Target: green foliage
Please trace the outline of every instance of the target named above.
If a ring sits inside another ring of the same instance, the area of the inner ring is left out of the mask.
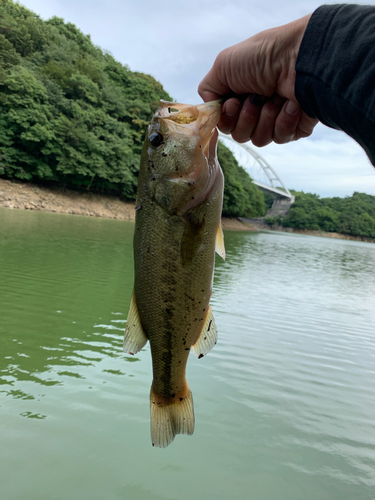
[[[264,201],[263,194],[253,183],[251,179],[244,169],[238,165],[237,161],[234,157],[230,150],[219,141],[218,146],[218,159],[224,173],[225,181],[223,207],[223,214],[230,216],[254,217],[263,214],[264,210]]]
[[[58,183],[69,186],[112,192],[130,199],[135,198],[141,148],[145,130],[160,98],[172,100],[161,85],[150,76],[132,72],[100,49],[92,44],[91,39],[72,24],[55,17],[45,22],[29,10],[10,0],[0,0],[0,175],[12,178]]]
[[[265,223],[271,226],[276,225],[281,225],[282,223],[282,217],[280,216],[277,216],[273,217],[266,217],[264,220]]]
[[[263,192],[265,207],[265,213],[272,207],[274,200],[274,195],[271,194],[266,192]]]
[[[367,194],[355,192],[352,197],[340,198],[337,197],[320,199],[318,195],[301,192],[293,192],[296,197],[296,201],[291,207],[287,215],[282,222],[284,226],[302,229],[312,229],[375,238],[375,197]]]
[[[148,75],[131,71],[92,43],[90,37],[84,34],[75,26],[56,16],[45,22],[32,12],[11,0],[0,0],[0,176],[42,182],[51,182],[74,188],[110,192],[131,199],[135,199],[140,157],[145,133],[151,117],[161,99],[172,100],[160,83]],[[263,196],[227,148],[219,143],[219,158],[225,174],[224,213],[234,216],[254,216],[264,212]]]

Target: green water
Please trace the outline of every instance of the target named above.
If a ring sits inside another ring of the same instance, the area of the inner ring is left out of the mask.
[[[152,449],[149,432],[149,392],[151,380],[151,360],[148,346],[134,358],[122,352],[122,339],[132,288],[132,222],[0,209],[0,500],[154,500],[247,499],[258,500],[375,499],[375,244],[273,233],[225,233],[227,259],[225,263],[218,258],[211,304],[219,331],[219,342],[211,353],[199,361],[192,355],[188,365],[188,380],[194,396],[196,427],[193,437],[178,436],[168,449]]]

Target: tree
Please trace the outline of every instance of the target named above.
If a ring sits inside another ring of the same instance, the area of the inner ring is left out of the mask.
[[[253,183],[251,179],[244,169],[238,165],[237,161],[234,157],[230,150],[219,141],[218,146],[218,159],[223,171],[225,180],[224,191],[223,210],[223,214],[230,216],[254,217],[263,214],[264,210],[264,202],[263,193]]]

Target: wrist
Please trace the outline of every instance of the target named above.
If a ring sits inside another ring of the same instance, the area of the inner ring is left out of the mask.
[[[288,24],[275,28],[275,49],[273,52],[273,61],[274,67],[279,68],[278,73],[279,75],[277,83],[277,88],[276,92],[289,99],[296,101],[294,90],[296,74],[295,68],[300,47],[309,21],[312,14],[309,14]]]

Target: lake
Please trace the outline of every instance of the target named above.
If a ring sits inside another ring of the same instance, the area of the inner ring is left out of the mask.
[[[186,375],[194,398],[196,425],[194,436],[178,436],[167,449],[152,448],[149,427],[149,393],[151,382],[151,362],[149,345],[133,358],[122,351],[123,334],[133,285],[132,235],[134,226],[131,222],[5,209],[0,210],[0,498],[6,500],[248,500],[374,500],[375,492],[375,244],[272,232],[225,232],[227,260],[217,259],[211,304],[219,332],[219,341],[210,354],[199,360],[191,354]]]

